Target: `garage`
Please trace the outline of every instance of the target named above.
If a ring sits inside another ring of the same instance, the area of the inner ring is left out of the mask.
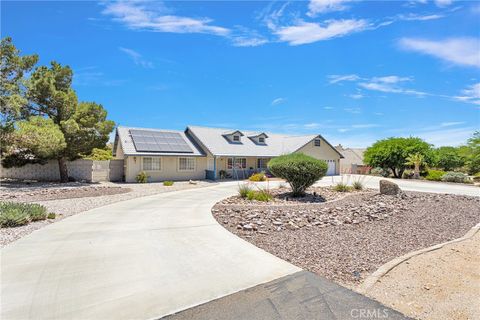
[[[328,167],[326,175],[329,176],[335,175],[336,173],[336,160],[325,160],[327,163]]]

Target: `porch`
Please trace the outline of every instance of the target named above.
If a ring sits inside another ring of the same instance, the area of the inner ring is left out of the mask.
[[[228,179],[242,180],[247,179],[254,173],[264,172],[269,173],[267,167],[268,161],[270,161],[272,157],[250,157],[234,156],[230,157],[222,156],[221,157],[209,158],[206,173],[206,178],[211,180]]]

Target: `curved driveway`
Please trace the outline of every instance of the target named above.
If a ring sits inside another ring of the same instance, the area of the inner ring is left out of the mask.
[[[73,216],[39,230],[1,249],[1,319],[141,319],[156,318],[300,271],[300,269],[267,253],[230,233],[217,223],[211,215],[211,207],[219,200],[237,192],[237,183],[223,183],[216,186],[161,194],[117,203]],[[408,185],[400,185],[406,190],[445,192],[478,195],[480,189],[467,186],[408,181]],[[378,186],[378,178],[369,178],[365,181],[368,186]],[[323,178],[318,184],[330,184],[340,178]]]
[[[216,186],[168,193],[125,201],[79,214],[34,232],[2,249],[1,281],[2,319],[145,319],[159,317],[302,270],[269,254],[230,233],[217,223],[211,215],[211,207],[219,200],[236,192],[236,183],[227,183]]]

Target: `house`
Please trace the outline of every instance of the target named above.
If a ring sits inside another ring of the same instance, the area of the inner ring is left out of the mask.
[[[334,148],[338,151],[344,156],[340,161],[340,172],[345,173],[366,174],[370,169],[370,167],[364,164],[363,160],[363,156],[366,149],[362,148],[345,148],[340,144]]]
[[[139,172],[145,171],[151,181],[202,179],[217,179],[227,177],[240,179],[247,178],[254,172],[267,170],[267,163],[271,158],[284,154],[295,152],[301,152],[319,159],[325,160],[328,165],[327,175],[340,174],[340,160],[343,156],[326,140],[320,134],[310,135],[294,136],[243,130],[214,128],[195,126],[189,126],[183,131],[150,129],[142,128],[117,127],[113,152],[116,159],[124,159],[125,182],[134,182]]]

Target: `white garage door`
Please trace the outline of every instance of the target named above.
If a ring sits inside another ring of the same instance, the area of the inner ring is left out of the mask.
[[[334,160],[326,160],[328,167],[326,175],[328,176],[335,175],[336,171],[336,161]]]

